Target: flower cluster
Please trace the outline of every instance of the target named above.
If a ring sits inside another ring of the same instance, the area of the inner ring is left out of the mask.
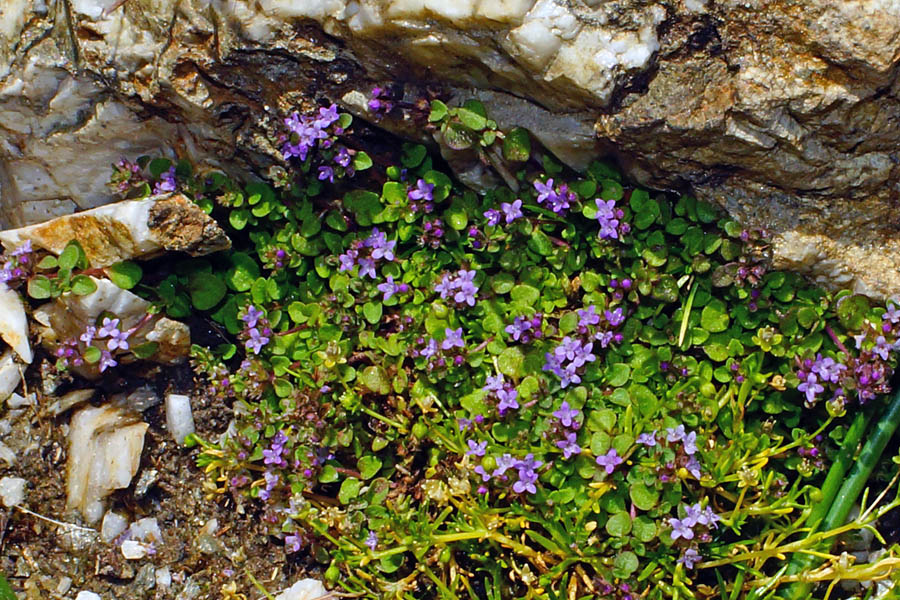
[[[447,273],[443,275],[440,281],[434,288],[439,294],[442,299],[451,299],[459,306],[474,306],[476,302],[476,295],[479,289],[474,283],[474,279],[477,271],[461,269],[454,275]]]
[[[444,235],[444,223],[439,217],[432,220],[426,220],[423,224],[423,233],[419,238],[419,245],[426,246],[435,249],[439,248],[442,242]]]
[[[98,328],[94,325],[88,325],[78,337],[63,340],[55,351],[55,355],[57,359],[56,367],[61,370],[71,366],[81,366],[87,363],[98,363],[99,372],[103,372],[110,368],[119,365],[115,357],[131,350],[129,338],[149,320],[149,315],[145,315],[134,327],[127,329],[120,328],[120,318],[103,316]]]
[[[623,221],[624,213],[621,209],[616,208],[614,200],[603,200],[598,197],[595,201],[597,209],[596,218],[600,226],[598,237],[601,239],[619,239],[630,231],[630,225]]]
[[[702,474],[698,457],[697,435],[695,431],[687,432],[683,423],[673,428],[667,428],[664,436],[658,435],[657,430],[647,433],[640,434],[636,439],[636,443],[658,450],[664,445],[672,448],[676,443],[676,455],[674,460],[667,463],[658,469],[660,480],[665,482],[673,480],[678,469],[683,468],[695,478],[699,480]]]
[[[174,192],[177,186],[176,181],[176,170],[174,166],[170,166],[168,170],[160,174],[160,178],[155,184],[153,190],[153,194],[162,194]]]
[[[555,446],[561,450],[565,459],[568,459],[581,453],[582,449],[577,442],[577,431],[580,429],[581,425],[577,418],[581,414],[579,410],[572,408],[567,401],[564,400],[558,409],[552,413],[556,421],[554,424],[558,433],[562,435],[563,439],[555,441]]]
[[[536,200],[538,203],[546,206],[555,213],[561,215],[565,214],[568,210],[573,202],[577,201],[577,195],[564,184],[554,187],[554,180],[551,178],[544,182],[537,180],[533,181],[533,185],[538,194]]]
[[[271,340],[273,333],[268,321],[264,316],[264,312],[253,305],[249,305],[241,318],[244,324],[244,328],[240,335],[244,340],[246,349],[254,354],[258,355],[264,346],[268,344]]]
[[[418,179],[416,185],[408,189],[407,196],[409,203],[409,211],[414,212],[431,213],[434,209],[434,199],[433,194],[435,185],[427,182],[423,179]]]
[[[123,194],[131,188],[141,187],[145,183],[145,179],[141,173],[141,168],[138,164],[123,158],[118,161],[113,167],[113,173],[108,184],[116,191]]]
[[[320,108],[318,115],[300,115],[296,111],[284,121],[290,133],[289,138],[282,147],[282,154],[285,160],[296,157],[305,162],[309,152],[318,145],[324,148],[330,147],[333,142],[330,134],[326,130],[340,119],[336,105],[332,104],[329,108]],[[333,132],[337,136],[340,132]]]
[[[31,240],[26,240],[25,242],[8,253],[8,257],[0,270],[0,281],[9,287],[13,287],[18,284],[26,280],[31,274],[35,265]]]
[[[448,358],[454,366],[461,366],[465,359],[464,353],[465,347],[462,328],[452,329],[448,327],[445,331],[443,342],[432,337],[427,340],[419,337],[418,342],[422,349],[412,349],[413,358],[420,356],[428,359],[428,368],[446,367]]]
[[[354,267],[359,266],[358,277],[368,276],[373,279],[377,279],[376,267],[378,261],[393,261],[395,257],[394,252],[397,242],[394,240],[388,241],[384,232],[375,227],[367,239],[354,241],[346,252],[338,256],[340,263],[339,271],[351,271]]]
[[[372,90],[370,99],[367,104],[369,110],[375,115],[376,119],[380,119],[387,114],[393,109],[393,103],[384,89],[376,86]]]
[[[540,339],[543,335],[542,329],[543,323],[543,317],[541,313],[537,313],[536,315],[529,319],[522,316],[515,317],[512,324],[506,326],[505,331],[516,341],[527,344],[534,339]]]
[[[483,213],[487,221],[487,225],[492,226],[497,226],[503,219],[506,224],[511,224],[516,220],[524,216],[521,208],[523,203],[521,199],[516,199],[513,203],[501,202],[501,210],[493,209],[489,209]],[[536,185],[540,182],[535,182]]]
[[[264,465],[273,465],[277,467],[283,468],[287,467],[287,462],[283,455],[287,443],[289,439],[283,430],[279,430],[273,438],[270,447],[263,450]]]
[[[561,385],[564,389],[571,383],[578,383],[582,381],[577,371],[585,364],[596,360],[596,356],[592,352],[594,342],[583,342],[579,339],[566,336],[553,351],[545,353],[546,362],[542,367],[544,371],[550,371],[561,379]]]
[[[708,505],[703,508],[699,502],[692,505],[681,504],[681,508],[685,516],[681,518],[668,518],[668,525],[672,529],[670,536],[673,541],[680,539],[687,540],[697,539],[702,542],[710,541],[709,531],[717,528],[717,524],[721,519]]]
[[[490,460],[497,466],[490,472],[484,467],[485,461],[475,467],[474,472],[481,476],[482,484],[493,480],[497,484],[508,484],[510,477],[507,472],[511,470],[516,471],[516,479],[511,486],[514,493],[521,494],[526,492],[534,495],[537,491],[536,484],[539,476],[537,469],[545,464],[541,461],[536,459],[532,453],[528,453],[524,459],[517,459],[507,452],[502,455]],[[487,489],[483,484],[479,489],[480,494],[487,493]]]
[[[502,417],[510,410],[515,410],[520,408],[518,401],[518,392],[512,384],[506,381],[502,374],[492,375],[486,378],[486,384],[482,389],[488,393],[487,399],[494,400],[497,404],[498,414]]]

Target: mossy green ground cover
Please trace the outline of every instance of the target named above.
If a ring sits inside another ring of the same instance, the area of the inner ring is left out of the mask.
[[[235,407],[235,425],[218,440],[194,439],[210,498],[255,510],[298,561],[344,592],[368,598],[758,598],[788,593],[790,583],[825,559],[819,579],[885,574],[889,566],[841,567],[827,535],[812,535],[810,511],[818,525],[834,501],[854,503],[839,487],[845,470],[824,481],[854,421],[853,440],[838,463],[848,468],[869,415],[880,414],[892,371],[900,311],[848,293],[828,294],[790,273],[767,271],[765,232],[743,230],[708,204],[633,187],[608,165],[596,162],[582,174],[564,168],[520,130],[500,132],[477,102],[455,109],[436,102],[408,112],[456,152],[469,152],[506,181],[481,195],[456,182],[446,164],[419,145],[403,144],[365,153],[367,137],[333,107],[286,120],[283,166],[269,171],[268,182],[244,183],[163,159],[119,164],[112,180],[126,196],[180,190],[216,216],[236,242],[230,253],[183,261],[151,291],[160,308],[176,319],[197,311],[221,326],[231,341],[209,348],[195,347],[193,360],[207,393]],[[893,506],[894,490],[845,529],[853,531]],[[870,484],[883,491],[893,464],[877,452]],[[400,111],[379,91],[373,109]]]

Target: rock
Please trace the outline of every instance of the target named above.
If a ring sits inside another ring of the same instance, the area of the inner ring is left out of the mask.
[[[127,487],[139,466],[147,425],[133,414],[113,404],[99,407],[86,407],[74,414],[70,425],[67,476],[67,510],[78,509],[89,523],[97,522],[103,514],[103,499],[114,490]]]
[[[303,579],[293,584],[290,588],[283,591],[275,597],[275,600],[314,600],[328,596],[328,592],[324,586],[320,581],[312,579]]]
[[[172,582],[172,578],[171,573],[168,566],[156,569],[155,573],[156,583],[157,588],[167,588],[171,586]]]
[[[125,540],[121,546],[121,552],[124,557],[129,560],[138,560],[146,557],[149,553],[148,545],[134,540]]]
[[[128,339],[131,346],[135,347],[147,342],[156,342],[159,348],[149,359],[166,364],[173,364],[183,360],[190,350],[190,332],[185,324],[171,320],[158,314],[149,315],[150,303],[129,291],[120,288],[107,279],[91,278],[97,286],[96,291],[83,297],[68,293],[38,307],[33,314],[35,320],[43,326],[40,332],[42,343],[51,354],[65,340],[78,339],[88,325],[93,325],[102,312],[108,311],[121,320],[120,329],[130,329],[143,323]],[[72,365],[70,369],[86,378],[97,379],[100,375],[98,363],[85,363],[79,366]],[[126,364],[137,360],[130,353],[115,357],[120,363]]]
[[[182,446],[187,435],[194,433],[195,429],[189,396],[178,394],[168,394],[166,397],[166,416],[167,428],[177,443]]]
[[[33,355],[28,338],[28,324],[22,299],[17,292],[9,289],[5,283],[0,282],[0,337],[14,350],[21,360],[29,364],[33,361]]]
[[[53,415],[57,416],[91,399],[96,394],[96,389],[89,388],[70,391],[53,402],[48,408],[48,412]]]
[[[24,501],[25,495],[26,480],[18,477],[3,477],[0,481],[0,500],[6,508],[11,508],[19,505]]]
[[[159,476],[159,471],[156,469],[144,469],[135,484],[134,492],[134,496],[137,500],[143,498],[147,493],[155,484],[158,480]]]
[[[33,246],[59,255],[71,240],[77,240],[84,250],[91,267],[98,268],[105,267],[121,261],[140,258],[149,258],[169,250],[182,251],[195,256],[230,248],[230,240],[212,218],[182,194],[168,197],[153,197],[141,200],[124,201],[53,219],[36,225],[0,232],[0,241],[8,248],[17,247],[27,240],[31,240]]]
[[[76,596],[75,600],[102,600],[101,596],[93,592],[87,591],[80,591]]]
[[[22,377],[22,371],[16,362],[12,351],[7,350],[0,357],[0,400],[6,399],[17,389]]]
[[[746,227],[764,226],[771,234],[776,265],[796,268],[831,286],[844,285],[875,296],[900,293],[900,238],[896,237],[900,171],[896,142],[900,128],[900,25],[893,2],[806,0],[635,0],[568,2],[557,0],[253,0],[123,3],[112,10],[111,0],[76,0],[62,26],[41,3],[20,3],[0,29],[0,195],[11,221],[108,202],[107,167],[122,154],[133,157],[167,148],[195,161],[261,170],[280,159],[275,142],[281,118],[290,110],[342,98],[359,115],[367,114],[364,98],[376,81],[407,80],[411,100],[431,86],[450,96],[492,93],[487,109],[500,115],[505,103],[515,106],[512,116],[572,166],[582,166],[597,142],[643,184],[662,189],[686,189],[723,206]],[[487,175],[460,164],[464,178],[476,185]],[[421,139],[412,122],[397,122],[396,129]],[[165,228],[180,246],[178,231]]]
[[[128,534],[130,538],[149,544],[157,544],[163,541],[162,533],[160,529],[156,518],[148,517],[137,520],[130,526]]]
[[[128,525],[127,519],[121,515],[112,511],[107,511],[104,516],[101,525],[101,539],[107,543],[111,542],[127,529]]]
[[[18,409],[36,404],[36,397],[31,393],[27,398],[18,394],[13,393],[7,400],[7,405],[12,409]]]

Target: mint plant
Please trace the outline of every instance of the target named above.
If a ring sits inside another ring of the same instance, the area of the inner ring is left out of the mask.
[[[284,162],[269,171],[271,183],[234,181],[223,174],[143,159],[117,167],[112,183],[125,194],[140,195],[171,183],[232,229],[235,248],[212,259],[184,261],[147,293],[173,317],[199,311],[232,336],[224,345],[193,348],[193,366],[207,383],[201,393],[234,406],[235,425],[215,441],[192,437],[211,497],[227,497],[258,516],[297,561],[348,593],[367,598],[740,598],[779,594],[813,564],[781,565],[786,555],[812,552],[837,566],[840,557],[821,545],[836,532],[871,526],[873,511],[847,526],[841,522],[878,462],[884,445],[869,452],[851,490],[836,490],[872,413],[880,411],[896,361],[900,313],[848,292],[830,294],[810,286],[795,274],[767,270],[766,232],[749,231],[689,196],[674,197],[629,185],[612,166],[596,161],[583,174],[568,171],[519,129],[501,132],[476,101],[452,109],[440,101],[403,103],[381,89],[368,106],[380,115],[403,111],[454,151],[471,150],[508,183],[479,195],[455,182],[440,159],[418,144],[366,146],[372,138],[334,105],[287,118],[280,140]]]

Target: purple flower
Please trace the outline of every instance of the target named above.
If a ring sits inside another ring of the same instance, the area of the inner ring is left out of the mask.
[[[337,151],[334,158],[334,162],[340,166],[345,168],[349,165],[351,161],[351,157],[347,148],[343,146],[340,146]]]
[[[556,447],[560,448],[563,452],[564,458],[568,459],[573,456],[580,454],[582,450],[580,446],[578,446],[576,433],[572,432],[566,432],[566,439],[555,442]]]
[[[112,356],[110,352],[106,350],[102,350],[99,362],[99,371],[104,372],[108,368],[117,366],[117,362]]]
[[[409,190],[407,195],[410,200],[420,201],[422,200],[429,202],[433,200],[433,196],[434,184],[428,183],[422,179],[418,179],[415,188]]]
[[[551,177],[545,184],[537,180],[534,181],[533,186],[538,193],[537,202],[542,203],[550,198],[552,203],[557,195],[553,185],[554,181]]]
[[[430,338],[428,342],[425,346],[420,352],[420,355],[424,357],[429,358],[437,354],[438,350],[438,343],[434,338]]]
[[[339,271],[347,271],[352,270],[355,265],[355,261],[358,255],[358,251],[354,249],[349,249],[346,253],[339,255],[340,264]]]
[[[513,389],[509,389],[503,388],[497,392],[497,396],[500,401],[498,405],[498,410],[500,415],[503,416],[508,409],[518,409],[519,405],[517,401],[517,391]]]
[[[674,540],[681,538],[688,540],[693,539],[694,533],[692,529],[693,524],[689,524],[684,520],[680,520],[676,518],[669,518],[669,524],[672,528],[671,539]]]
[[[841,375],[847,368],[845,365],[837,362],[830,357],[823,358],[821,354],[818,354],[816,359],[813,363],[810,368],[812,372],[817,374],[821,381],[827,381],[833,383],[838,383]],[[884,339],[882,336],[878,339]]]
[[[684,452],[688,455],[692,455],[696,453],[698,448],[697,449],[696,440],[697,436],[696,432],[692,431],[684,437],[682,441],[683,445]]]
[[[175,191],[176,187],[175,172],[175,167],[171,166],[165,173],[160,174],[160,180],[154,185],[154,194],[161,194]]]
[[[34,251],[33,250],[32,241],[29,239],[24,242],[11,251],[10,254],[11,257],[22,257]]]
[[[564,400],[561,404],[559,409],[553,412],[552,415],[559,419],[561,423],[565,427],[572,427],[574,422],[577,425],[576,419],[580,413],[578,409],[571,408],[568,402]]]
[[[455,347],[463,348],[465,344],[463,340],[463,334],[461,327],[454,330],[449,328],[445,328],[445,338],[440,347],[445,350],[449,350]]]
[[[78,338],[86,345],[90,345],[97,333],[96,327],[88,325],[82,335]]]
[[[260,333],[256,327],[250,329],[250,339],[246,341],[245,345],[248,350],[252,350],[255,354],[259,354],[262,348],[270,342],[270,338]]]
[[[484,457],[487,445],[487,441],[477,442],[473,440],[467,440],[467,444],[469,448],[465,455],[472,455],[480,457]]]
[[[897,324],[900,319],[900,309],[897,305],[897,300],[891,298],[888,302],[889,306],[888,310],[882,315],[882,321],[889,321],[893,324]]]
[[[365,544],[370,550],[374,552],[377,546],[378,542],[378,537],[375,532],[370,530],[365,542]]]
[[[117,318],[111,319],[104,317],[101,328],[98,333],[98,337],[104,337],[111,336],[114,331],[118,332],[118,326],[120,321],[121,320]]]
[[[475,296],[479,289],[474,283],[474,279],[477,273],[473,270],[463,270],[458,271],[454,277],[444,273],[440,282],[435,287],[435,291],[439,293],[441,298],[448,298],[452,294],[453,300],[461,305],[466,304],[469,306],[474,306],[476,301]]]
[[[496,226],[501,220],[502,216],[501,212],[495,209],[489,209],[483,213],[487,221],[487,225],[492,226]]]
[[[370,111],[377,113],[388,113],[392,108],[392,103],[386,100],[380,99],[384,92],[384,90],[380,87],[375,87],[372,91],[372,97],[368,102],[368,107]],[[382,115],[376,115],[380,117]]]
[[[481,476],[483,482],[486,482],[490,480],[492,476],[486,472],[483,466],[479,465],[474,468],[474,472]]]
[[[264,314],[261,310],[257,309],[254,305],[249,305],[245,314],[241,319],[245,323],[246,327],[251,328],[256,327],[259,320]]]
[[[532,321],[520,316],[516,316],[512,324],[507,326],[505,329],[506,333],[510,334],[515,341],[519,341],[522,335],[524,334],[532,328]]]
[[[679,424],[676,428],[666,428],[666,441],[670,443],[678,442],[683,440],[685,436],[685,427],[683,424]]]
[[[387,282],[378,285],[377,289],[384,294],[383,301],[387,301],[391,297],[398,293],[408,291],[408,285],[404,283],[395,283],[392,276],[388,275],[387,278]]]
[[[702,511],[699,503],[692,505],[685,505],[685,516],[682,521],[686,526],[692,527],[697,524],[702,516]]]
[[[804,381],[797,386],[798,391],[805,393],[806,397],[806,403],[810,405],[814,404],[816,400],[816,396],[820,393],[824,391],[824,387],[818,383],[817,384],[818,379],[816,375],[812,373],[809,373]]]
[[[496,392],[504,388],[505,380],[502,374],[498,374],[493,376],[487,376],[486,380],[486,384],[482,389],[489,392]]]
[[[611,448],[605,455],[598,456],[596,459],[596,463],[605,469],[608,474],[612,474],[616,467],[623,462],[622,458],[618,456],[616,450]]]
[[[371,258],[361,258],[358,260],[359,268],[359,277],[361,278],[366,275],[367,275],[373,279],[375,279],[377,276],[375,269],[375,261]]]
[[[519,218],[523,217],[523,214],[521,210],[522,200],[517,199],[512,203],[501,203],[501,209],[505,216],[506,223],[509,224]]]
[[[318,179],[322,181],[327,180],[332,183],[334,182],[334,171],[332,167],[323,165],[318,167]]]
[[[692,476],[699,480],[701,477],[700,463],[695,455],[691,455],[685,467]]]
[[[492,477],[497,478],[503,476],[507,470],[514,467],[519,462],[508,453],[506,453],[496,459],[497,466],[492,473]]]
[[[319,110],[319,117],[313,122],[313,126],[319,129],[325,129],[333,123],[339,120],[339,116],[336,104],[332,104],[328,108],[322,107]]]
[[[285,547],[287,553],[293,553],[297,552],[301,549],[302,545],[302,537],[298,534],[290,534],[285,537]]]
[[[893,347],[890,343],[887,342],[884,336],[878,336],[876,339],[876,344],[872,351],[879,356],[884,360],[888,360],[889,354]]]
[[[579,317],[579,327],[586,327],[592,325],[597,325],[600,321],[600,316],[596,314],[594,305],[590,305],[584,310],[579,309],[577,312]]]
[[[526,472],[519,471],[519,478],[513,485],[513,492],[520,493],[527,492],[533,494],[537,492],[535,484],[539,476],[533,471],[524,471]]]
[[[653,430],[652,432],[648,433],[643,433],[638,436],[636,440],[636,443],[644,445],[648,447],[655,447],[657,444],[656,436],[657,430]]]
[[[686,569],[690,570],[694,568],[695,564],[699,562],[702,558],[702,557],[695,548],[687,548],[683,554],[677,561],[678,563],[683,564]]]
[[[702,525],[705,525],[713,529],[717,529],[717,523],[722,519],[707,505],[702,512],[697,518],[697,522]]]
[[[596,218],[600,226],[600,230],[597,236],[603,239],[618,239],[618,232],[617,228],[619,225],[618,214],[615,208],[615,200],[604,201],[598,197],[595,201],[597,209]]]
[[[127,340],[131,332],[125,331],[121,331],[117,329],[113,329],[110,334],[110,338],[107,344],[108,351],[115,351],[116,349],[127,350],[129,349],[129,344]]]
[[[620,306],[612,311],[606,310],[604,311],[604,315],[607,321],[611,327],[616,327],[623,323],[625,319],[623,312],[623,310]]]

